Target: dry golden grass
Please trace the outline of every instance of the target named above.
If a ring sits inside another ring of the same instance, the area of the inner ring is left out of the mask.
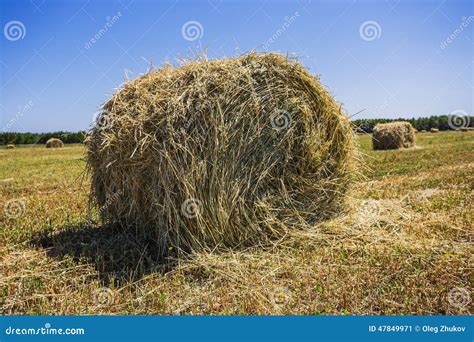
[[[55,138],[51,138],[45,143],[46,148],[59,148],[63,147],[63,142],[59,139]]]
[[[161,260],[151,239],[109,226],[97,226],[97,211],[89,219],[87,201],[89,181],[84,175],[83,146],[66,146],[62,149],[27,148],[19,147],[14,152],[0,149],[0,209],[9,203],[10,213],[24,213],[16,218],[6,217],[4,211],[0,212],[0,310],[2,314],[307,314],[466,314],[472,313],[472,304],[453,305],[448,299],[450,292],[458,287],[470,292],[472,269],[472,246],[474,170],[474,132],[441,132],[435,135],[423,134],[418,137],[418,149],[371,151],[370,135],[363,135],[358,138],[363,154],[364,174],[351,192],[351,212],[302,231],[292,231],[269,246],[216,252],[197,252],[179,260]],[[19,203],[15,212],[11,203]]]
[[[372,136],[372,144],[374,150],[383,150],[404,148],[415,147],[415,130],[409,122],[391,122],[389,123],[381,124],[377,124],[374,128]]]
[[[105,222],[119,223],[131,230],[142,230],[150,236],[159,252],[165,254],[172,248],[186,251],[230,247],[242,248],[267,243],[269,239],[281,238],[291,229],[305,229],[321,219],[338,213],[344,206],[344,196],[354,172],[354,139],[350,122],[335,101],[315,76],[311,75],[300,63],[275,53],[263,54],[251,53],[230,59],[188,61],[181,67],[166,66],[126,83],[105,105],[87,142],[87,159],[92,175],[92,199],[97,202]]]

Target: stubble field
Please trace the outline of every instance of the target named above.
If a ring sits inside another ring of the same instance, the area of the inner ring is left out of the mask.
[[[47,149],[43,147],[19,147],[9,150],[0,148],[0,314],[311,314],[468,314],[472,312],[472,266],[474,163],[474,132],[417,133],[417,147],[399,151],[371,151],[370,135],[359,136],[362,172],[351,191],[347,213],[318,225],[307,231],[296,231],[270,246],[260,246],[245,250],[225,250],[194,254],[180,259],[160,260],[150,238],[110,226],[100,226],[97,213],[88,209],[89,179],[84,172],[83,145],[68,145],[60,149]]]

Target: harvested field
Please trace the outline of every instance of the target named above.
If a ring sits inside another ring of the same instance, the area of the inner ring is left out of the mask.
[[[78,145],[55,149],[19,146],[14,151],[0,150],[0,223],[0,313],[5,314],[304,314],[470,314],[472,307],[469,301],[472,265],[474,162],[474,132],[440,132],[436,134],[420,134],[417,138],[418,149],[372,151],[370,134],[357,137],[362,153],[363,175],[356,179],[355,189],[350,192],[351,211],[303,230],[292,230],[268,246],[192,253],[184,259],[161,259],[151,239],[110,225],[100,226],[96,209],[88,216],[88,194],[90,182],[84,175],[84,146]],[[452,296],[458,292],[465,296]],[[452,300],[465,297],[465,301]]]

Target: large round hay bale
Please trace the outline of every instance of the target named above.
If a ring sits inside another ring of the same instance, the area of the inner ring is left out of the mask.
[[[225,246],[246,246],[284,235],[289,228],[304,227],[339,211],[353,172],[354,148],[351,124],[338,105],[316,78],[310,74],[297,62],[277,54],[251,54],[230,59],[192,61],[180,67],[166,66],[127,83],[105,104],[86,142],[88,166],[92,174],[92,198],[97,204],[103,220],[156,233],[157,248],[163,251],[172,246],[187,250]]]
[[[8,144],[6,147],[6,149],[13,149],[16,147],[12,144]]]
[[[433,133],[438,133],[439,131],[439,129],[437,128],[430,128],[430,132]]]
[[[60,139],[54,138],[50,138],[46,143],[46,148],[59,148],[63,147],[63,143]]]
[[[415,144],[415,132],[412,126],[409,122],[390,122],[392,123],[378,124],[374,127],[372,138],[373,150],[383,150],[405,148],[413,147]]]

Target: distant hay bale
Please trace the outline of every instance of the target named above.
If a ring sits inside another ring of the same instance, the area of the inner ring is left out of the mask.
[[[6,149],[13,149],[16,147],[12,144],[8,144],[6,147]]]
[[[439,129],[437,128],[430,128],[430,132],[433,133],[438,133],[439,131]]]
[[[251,54],[230,59],[189,61],[181,67],[166,66],[127,83],[105,104],[86,142],[88,167],[92,175],[91,198],[97,205],[104,222],[115,222],[125,227],[153,233],[159,251],[164,252],[171,246],[185,251],[223,246],[232,247],[259,244],[285,234],[289,228],[303,228],[340,211],[344,204],[344,194],[351,180],[354,169],[354,137],[350,122],[317,78],[308,73],[301,64],[278,54]]]
[[[462,127],[461,126],[460,131],[464,132],[468,132],[469,130],[469,128],[467,127]]]
[[[427,133],[427,130],[424,130],[424,129],[419,132],[423,133]]]
[[[415,134],[414,130],[412,126],[409,122],[390,122],[392,123],[381,124],[377,124],[374,128],[372,138],[373,150],[383,150],[405,148],[413,147],[415,144]]]
[[[46,143],[46,148],[59,148],[63,147],[63,143],[60,139],[54,138],[50,138]]]

